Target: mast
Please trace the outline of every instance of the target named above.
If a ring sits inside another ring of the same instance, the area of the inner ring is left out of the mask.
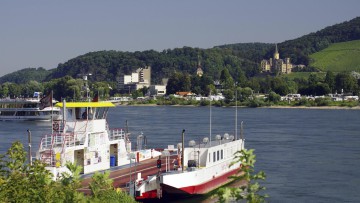
[[[63,129],[63,133],[67,133],[65,131],[65,124],[66,116],[65,118],[66,114],[66,111],[65,113],[66,109],[66,101],[67,100],[63,99],[63,103],[62,116],[62,125],[64,126]],[[59,128],[60,130],[60,125]]]
[[[211,97],[211,89],[210,91],[210,96],[209,94],[210,98],[210,106],[209,104],[210,108],[209,106],[210,112],[210,117],[209,124],[210,122],[210,127],[209,131],[210,135],[209,134],[210,140],[209,138],[210,142],[209,141],[211,147],[211,142],[212,128],[212,112],[211,105],[212,107],[211,102],[212,98]]]
[[[184,172],[184,137],[185,129],[183,129],[182,134],[182,153],[181,157],[182,155],[181,162],[182,168],[182,172]]]
[[[237,140],[237,83],[235,83],[235,140]]]
[[[50,100],[51,104],[51,134],[53,134],[53,115],[54,117],[53,110],[53,92],[51,89],[51,102]]]

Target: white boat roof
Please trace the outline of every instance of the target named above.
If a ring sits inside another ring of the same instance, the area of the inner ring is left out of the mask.
[[[195,146],[191,147],[185,147],[188,148],[209,148],[223,144],[228,143],[235,141],[237,140],[227,139],[223,139],[221,140],[212,140],[210,145],[210,142],[209,142],[205,144],[204,143],[196,144]]]
[[[115,107],[115,105],[111,102],[66,102],[66,104],[65,104],[67,108],[76,108],[93,107],[97,108],[100,107]],[[62,102],[58,102],[60,103],[55,104],[55,107],[63,107],[63,103]]]

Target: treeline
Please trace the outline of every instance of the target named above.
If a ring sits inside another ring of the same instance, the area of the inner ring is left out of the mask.
[[[52,176],[49,171],[45,168],[45,164],[37,160],[30,164],[26,160],[27,154],[20,142],[14,142],[6,154],[0,154],[0,202],[31,202],[46,203],[79,202],[86,202],[90,203],[94,202],[135,203],[136,201],[119,188],[114,188],[112,179],[109,178],[109,172],[101,173],[95,173],[92,177],[92,182],[88,185],[92,196],[86,196],[78,190],[83,187],[81,183],[82,180],[80,176],[81,167],[67,162],[67,167],[72,174],[66,173],[62,173],[60,177],[57,181],[52,180]]]
[[[343,72],[336,74],[330,71],[326,73],[325,77],[315,73],[311,73],[308,78],[297,78],[291,79],[284,77],[273,77],[269,75],[262,77],[247,78],[244,72],[240,69],[238,69],[237,77],[233,77],[228,69],[224,68],[220,73],[219,80],[214,81],[211,76],[205,74],[201,77],[180,72],[175,72],[169,78],[167,85],[167,95],[174,94],[181,91],[187,91],[192,92],[198,95],[208,96],[211,92],[212,94],[221,93],[226,97],[226,101],[231,102],[234,98],[235,87],[247,89],[253,93],[260,93],[267,94],[273,92],[279,95],[286,95],[292,93],[299,93],[303,95],[311,95],[315,96],[324,95],[332,93],[344,93],[354,95],[360,95],[360,80],[355,78],[350,72]],[[47,94],[52,91],[55,98],[60,101],[64,99],[69,101],[74,100],[86,100],[87,92],[84,86],[88,85],[89,89],[89,96],[94,97],[97,93],[101,100],[107,99],[111,96],[119,93],[114,82],[98,82],[88,81],[87,85],[83,79],[67,76],[41,83],[35,81],[31,81],[24,84],[4,83],[0,86],[0,97],[8,97],[12,98],[21,97],[31,97],[33,93],[39,91]],[[133,98],[144,96],[148,93],[148,88],[143,88],[132,93]]]
[[[220,78],[218,82],[219,84],[218,88],[215,87],[214,82],[206,75],[202,77],[195,76],[191,76],[187,74],[177,73],[170,77],[168,82],[167,91],[168,94],[174,94],[178,91],[188,91],[207,96],[211,91],[214,95],[219,87],[228,101],[233,100],[235,93],[235,88],[248,88],[254,93],[260,93],[267,94],[273,92],[279,95],[286,95],[292,93],[299,93],[303,95],[310,95],[314,96],[325,95],[332,93],[345,93],[353,95],[360,95],[360,80],[355,78],[354,76],[347,72],[343,72],[336,74],[330,71],[327,72],[325,77],[321,77],[315,73],[310,74],[308,78],[300,78],[290,79],[283,77],[273,77],[269,76],[263,77],[255,77],[248,79],[243,74],[239,74],[239,77],[233,78],[227,69],[223,69]],[[242,100],[242,98],[238,98],[238,99]]]
[[[86,84],[84,80],[79,78],[74,79],[70,76],[66,76],[64,77],[50,80],[50,81],[41,83],[33,80],[26,83],[22,84],[11,83],[7,82],[0,85],[0,98],[6,98],[4,97],[15,98],[22,98],[33,97],[34,92],[41,92],[45,95],[49,94],[52,90],[54,98],[61,102],[63,98],[69,101],[75,100],[76,101],[82,100],[86,100],[87,92],[85,88]],[[101,99],[108,98],[116,92],[110,92],[115,90],[115,83],[101,82],[88,82],[89,92],[89,97],[94,97],[97,93]]]

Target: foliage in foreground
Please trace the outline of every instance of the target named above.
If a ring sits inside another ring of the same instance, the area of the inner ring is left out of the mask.
[[[11,147],[4,156],[0,154],[0,202],[54,202],[58,203],[67,202],[119,202],[128,203],[135,202],[135,200],[119,189],[114,188],[108,172],[102,173],[96,173],[92,178],[92,182],[89,186],[93,196],[86,196],[77,190],[81,188],[81,179],[80,175],[81,167],[71,163],[67,163],[68,168],[72,174],[64,173],[60,179],[56,181],[52,180],[51,175],[48,170],[45,169],[45,164],[37,160],[31,165],[26,163],[26,153],[21,143],[17,141],[13,143]]]
[[[237,174],[231,177],[234,181],[244,181],[247,183],[237,188],[224,187],[218,190],[217,195],[221,203],[238,200],[245,200],[250,203],[256,203],[265,202],[266,195],[259,194],[261,190],[265,190],[266,188],[260,185],[256,180],[265,180],[266,175],[263,171],[259,171],[256,175],[254,169],[254,165],[256,161],[256,156],[253,149],[248,150],[244,149],[236,152],[234,160],[231,165],[241,162],[241,168]]]

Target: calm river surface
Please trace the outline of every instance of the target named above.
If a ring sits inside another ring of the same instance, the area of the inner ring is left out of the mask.
[[[245,144],[247,148],[254,148],[257,156],[256,170],[263,170],[267,175],[266,181],[260,184],[267,187],[266,193],[270,196],[266,201],[273,202],[360,202],[360,110],[275,109],[261,108],[238,108],[238,122],[244,121],[244,135],[246,139]],[[209,107],[138,106],[118,106],[109,112],[108,121],[111,128],[124,127],[127,119],[133,142],[137,135],[143,132],[148,138],[148,147],[163,148],[170,144],[175,145],[181,141],[181,130],[185,129],[186,144],[191,140],[199,141],[209,136]],[[31,130],[33,138],[32,142],[33,152],[37,149],[41,136],[50,130],[49,122],[0,122],[0,153],[4,154],[13,141],[20,140],[27,148],[27,129]],[[212,107],[212,135],[227,133],[234,134],[235,130],[235,108],[222,108]]]

